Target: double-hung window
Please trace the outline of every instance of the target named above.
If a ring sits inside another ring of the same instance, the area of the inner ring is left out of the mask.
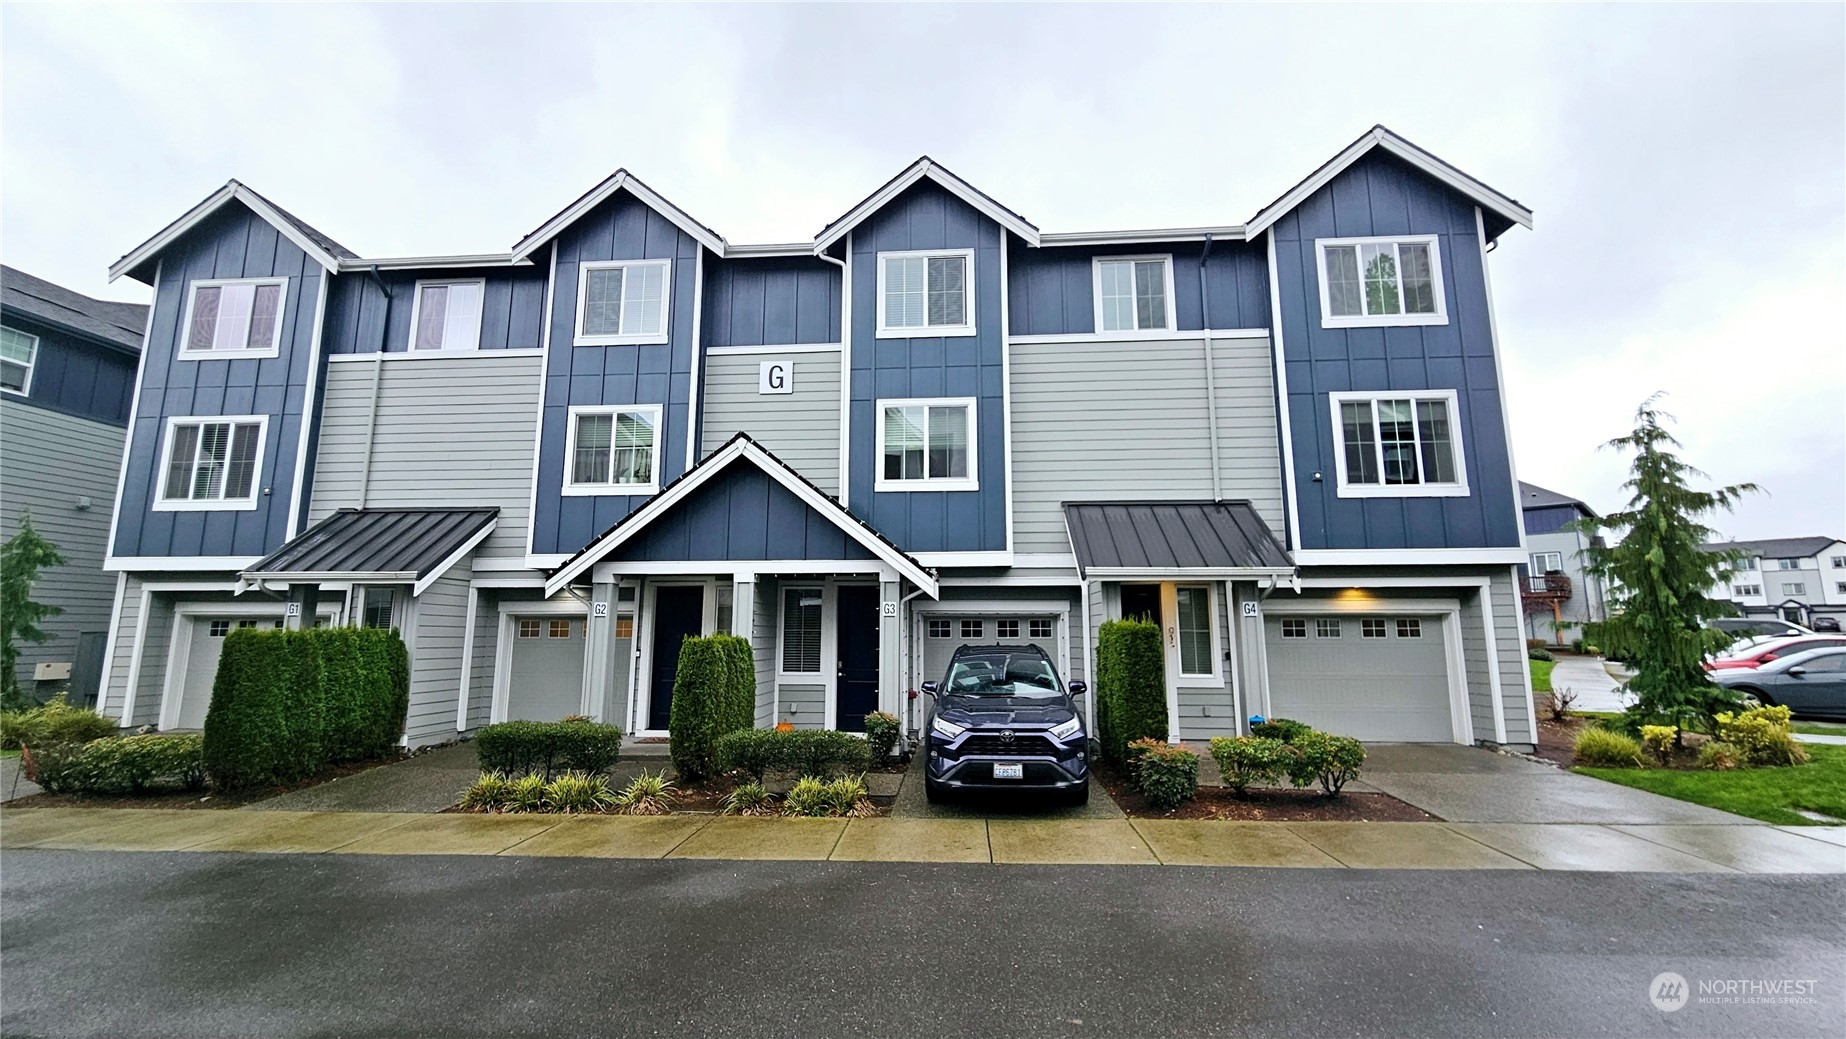
[[[1805,586],[1805,582],[1790,582],[1782,584],[1782,594],[1788,596],[1801,596],[1806,594]]]
[[[1733,585],[1733,596],[1740,597],[1757,596],[1762,594],[1762,589],[1760,585],[1749,584]]]
[[[1452,390],[1401,393],[1332,393],[1331,408],[1335,439],[1341,445],[1336,454],[1339,496],[1345,497],[1392,496],[1466,496],[1468,490],[1457,423],[1457,394]]]
[[[395,626],[396,590],[387,586],[365,586],[363,592],[361,626],[366,628],[383,629],[390,629]]]
[[[1170,256],[1096,258],[1094,262],[1094,290],[1096,301],[1096,327],[1099,332],[1171,330],[1172,269]]]
[[[277,356],[287,288],[287,278],[193,281],[184,326],[184,336],[178,356],[183,359],[220,358],[239,356]]]
[[[38,337],[9,328],[0,328],[0,389],[22,394],[29,393],[39,341]]]
[[[567,495],[620,495],[653,494],[658,488],[658,459],[662,408],[658,405],[631,405],[623,406],[576,406],[569,410],[569,430],[563,493]]]
[[[973,249],[884,252],[878,253],[877,337],[884,338],[974,335]]]
[[[1179,651],[1180,673],[1183,678],[1209,678],[1216,674],[1212,615],[1211,590],[1209,586],[1182,586],[1175,587],[1177,638]]]
[[[823,597],[821,588],[791,588],[783,590],[782,629],[780,671],[785,674],[818,674],[821,670],[821,644]]]
[[[976,470],[976,402],[971,398],[919,400],[881,400],[877,402],[877,439],[882,449],[874,490],[883,491],[932,490],[978,490]]]
[[[1316,240],[1319,261],[1323,327],[1447,324],[1438,247],[1436,236],[1412,236]]]
[[[412,308],[409,350],[414,351],[449,350],[476,350],[479,344],[484,279],[452,281],[418,281]]]
[[[658,344],[668,342],[671,261],[665,260],[632,260],[624,261],[591,261],[580,264],[576,345]]]
[[[160,485],[153,507],[162,511],[255,509],[258,492],[257,472],[262,456],[267,420],[262,416],[169,419],[162,459]]]
[[[1530,558],[1534,574],[1541,575],[1562,571],[1562,555],[1558,551],[1533,553]]]

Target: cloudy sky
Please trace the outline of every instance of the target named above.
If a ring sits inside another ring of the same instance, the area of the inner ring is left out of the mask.
[[[1382,122],[1534,208],[1537,229],[1511,231],[1492,258],[1520,476],[1608,509],[1621,503],[1622,460],[1597,445],[1623,432],[1643,397],[1664,390],[1689,459],[1721,482],[1756,481],[1768,490],[1716,525],[1733,536],[1846,535],[1846,26],[1841,5],[1448,7],[556,7],[553,6],[6,7],[0,17],[0,246],[6,262],[96,296],[145,300],[142,285],[106,282],[106,265],[234,175],[366,256],[501,251],[614,168],[624,165],[734,242],[803,240],[919,154],[928,153],[1051,231],[1241,222],[1371,125]]]

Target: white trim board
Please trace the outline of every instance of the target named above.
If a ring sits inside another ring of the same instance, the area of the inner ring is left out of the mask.
[[[617,190],[626,190],[638,200],[658,212],[702,245],[721,256],[726,255],[727,245],[724,239],[651,189],[624,169],[618,170],[518,242],[511,250],[509,260],[516,262],[526,259],[540,247],[556,238],[564,229],[611,197]]]
[[[327,271],[338,271],[341,261],[306,235],[255,192],[233,179],[172,223],[125,255],[109,268],[109,280],[113,282],[125,273],[140,266],[230,201],[235,200],[245,205]]]
[[[103,569],[109,571],[171,571],[180,572],[205,571],[237,573],[261,560],[261,556],[136,557],[112,557],[105,558]]]
[[[137,354],[134,387],[116,483],[117,492],[112,511],[105,548],[104,570],[119,569],[110,563],[117,547],[117,538],[122,512],[127,502],[127,496],[123,491],[135,442],[142,392],[142,384],[148,357],[153,349],[152,332],[159,301],[159,288],[164,261],[156,261],[153,298],[150,303],[143,338],[143,349]],[[159,474],[150,474],[150,494],[157,493]]]
[[[1292,553],[1298,566],[1378,566],[1443,564],[1476,565],[1518,564],[1527,562],[1523,548],[1505,548],[1419,549],[1362,549],[1298,550]]]
[[[842,349],[842,343],[811,343],[776,345],[746,345],[714,346],[706,348],[704,352],[708,357],[761,354],[839,353]]]
[[[817,235],[810,249],[818,255],[848,235],[856,226],[917,182],[927,178],[1035,248],[1041,243],[1038,229],[1015,214],[1000,206],[957,176],[926,156],[921,158],[846,213],[831,223]]]
[[[1229,339],[1263,339],[1272,336],[1269,328],[1240,328],[1236,329],[1194,329],[1152,330],[1141,332],[1124,332],[1045,333],[1009,336],[1010,342],[1015,345],[1073,344],[1099,342],[1196,341],[1209,337],[1214,340]]]

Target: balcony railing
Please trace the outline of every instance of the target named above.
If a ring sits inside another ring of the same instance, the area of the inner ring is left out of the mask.
[[[1540,576],[1527,576],[1521,596],[1529,602],[1535,601],[1548,603],[1569,599],[1572,594],[1572,583],[1569,577],[1562,573],[1553,572]]]

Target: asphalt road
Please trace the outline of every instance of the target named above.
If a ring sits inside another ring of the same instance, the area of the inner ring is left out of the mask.
[[[1700,875],[1022,867],[405,857],[19,852],[0,862],[0,1031],[9,1036],[483,1036],[993,1037],[1014,1036],[1837,1036],[1846,1034],[1846,931],[1837,878]],[[1692,1005],[1664,1014],[1647,1000],[1648,981],[1665,970],[1700,979],[1813,979],[1815,1004]]]

